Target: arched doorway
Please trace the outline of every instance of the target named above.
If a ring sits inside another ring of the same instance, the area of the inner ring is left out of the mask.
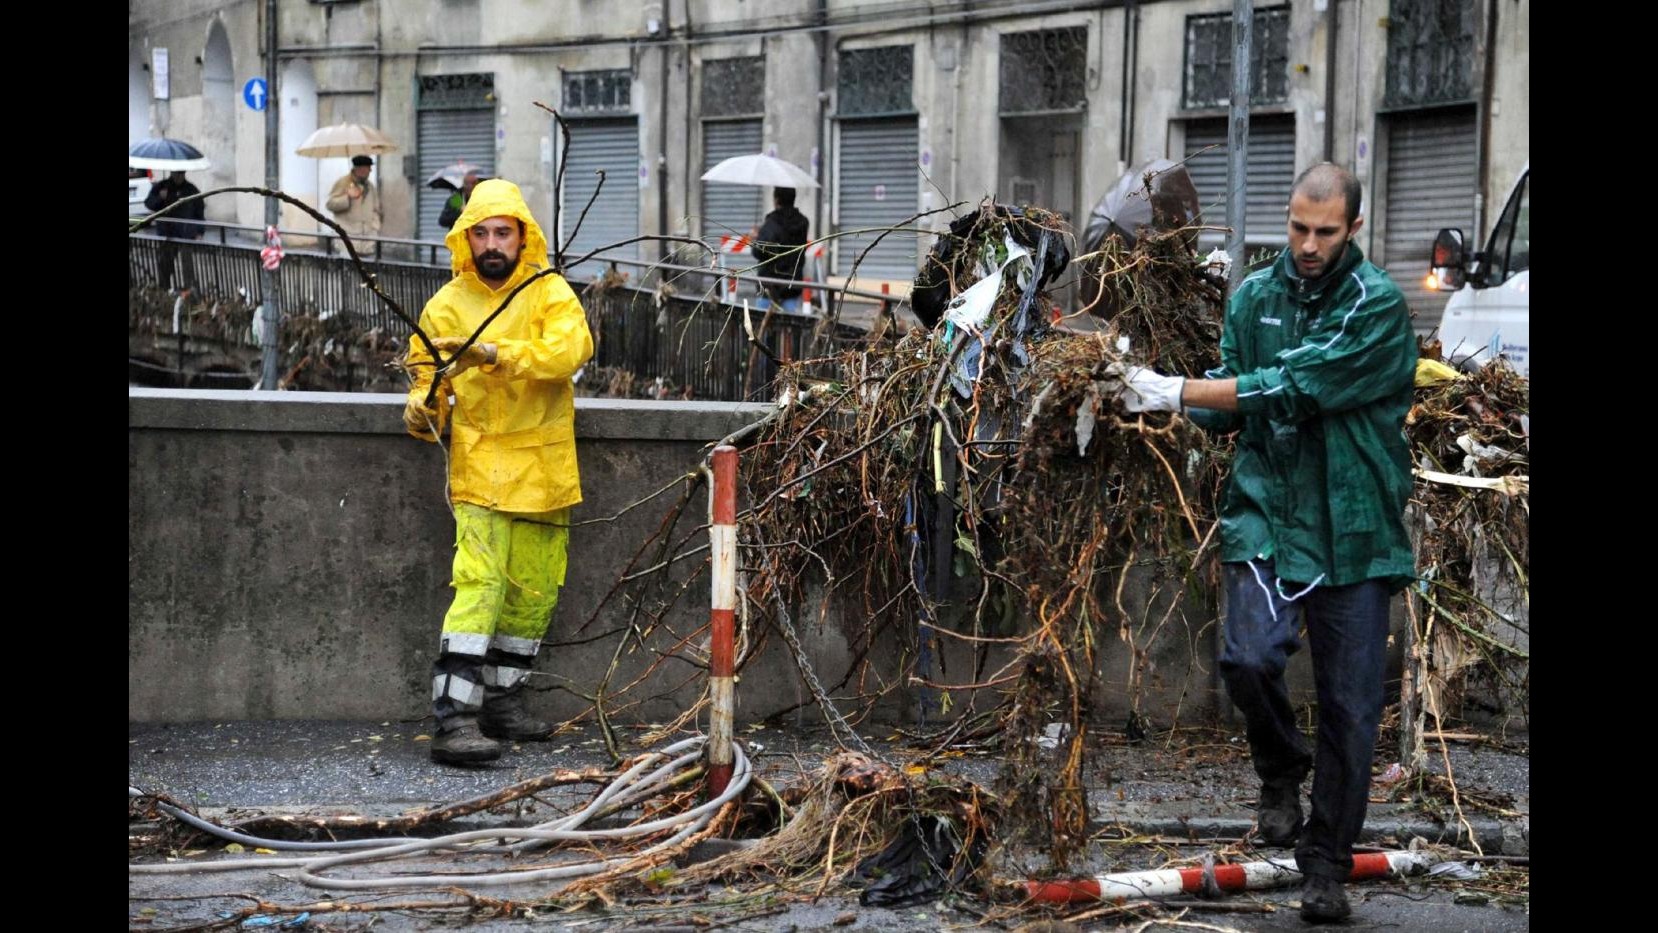
[[[313,64],[308,60],[300,59],[287,61],[281,66],[279,83],[275,91],[278,96],[280,111],[279,151],[280,155],[279,184],[282,191],[314,207],[319,207],[319,159],[299,155],[294,151],[318,128],[318,98]],[[281,209],[281,227],[285,230],[318,230],[318,223],[294,206],[284,203]],[[295,240],[288,245],[313,245],[314,240]]]
[[[210,27],[202,59],[202,116],[199,147],[214,163],[200,186],[203,190],[233,185],[236,176],[235,121],[236,92],[231,48],[223,23],[216,18]],[[235,221],[235,201],[226,195],[207,199],[205,211],[208,220]]]
[[[136,45],[129,47],[129,145],[152,136],[150,105],[152,91],[151,75],[146,68],[147,50]]]

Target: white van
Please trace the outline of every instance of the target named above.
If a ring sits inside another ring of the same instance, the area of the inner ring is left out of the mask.
[[[1529,160],[1517,179],[1483,249],[1466,256],[1461,230],[1450,228],[1440,230],[1434,244],[1430,281],[1439,283],[1434,287],[1457,289],[1446,304],[1438,332],[1446,361],[1465,369],[1476,368],[1499,356],[1506,358],[1518,373],[1529,379]]]

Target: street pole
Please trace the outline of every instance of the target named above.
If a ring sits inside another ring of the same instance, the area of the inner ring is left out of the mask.
[[[710,523],[711,589],[709,685],[710,689],[710,726],[705,746],[707,763],[706,782],[709,799],[725,792],[733,773],[735,620],[736,596],[736,493],[738,450],[734,445],[722,444],[713,451]]]
[[[266,63],[265,67],[266,91],[265,124],[266,145],[265,162],[265,188],[274,191],[279,187],[279,160],[278,113],[279,99],[277,73],[277,0],[266,0],[265,27]],[[278,378],[278,360],[279,316],[277,302],[277,272],[267,266],[262,268],[261,277],[262,304],[261,311],[261,340],[262,358],[260,390],[276,390]],[[265,197],[265,221],[267,228],[279,225],[280,202],[273,197]]]
[[[1225,249],[1231,258],[1229,284],[1234,290],[1245,274],[1246,175],[1250,94],[1250,56],[1253,21],[1253,0],[1233,0],[1232,88],[1229,99],[1227,224],[1230,229]]]

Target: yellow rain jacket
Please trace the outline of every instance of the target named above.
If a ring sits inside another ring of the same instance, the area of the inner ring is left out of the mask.
[[[549,273],[529,285],[480,335],[476,344],[496,343],[497,363],[473,367],[448,379],[439,394],[438,427],[451,414],[451,499],[511,513],[544,513],[582,501],[573,430],[573,375],[595,352],[581,304],[562,276]],[[480,183],[446,238],[455,275],[424,307],[419,326],[430,336],[468,337],[521,282],[547,267],[548,244],[514,183],[494,178]],[[492,216],[511,216],[523,221],[525,233],[518,266],[500,289],[492,289],[478,276],[466,232],[477,223]],[[427,347],[411,334],[408,357],[415,379],[409,396],[423,404],[434,373]],[[452,412],[440,400],[452,391],[455,400]]]

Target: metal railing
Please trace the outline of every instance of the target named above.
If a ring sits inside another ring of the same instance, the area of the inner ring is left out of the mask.
[[[571,273],[571,284],[581,296],[595,342],[594,366],[628,374],[634,394],[647,394],[646,385],[660,385],[666,396],[721,400],[762,399],[781,361],[828,354],[862,340],[864,331],[845,325],[826,326],[825,317],[774,309],[749,312],[749,323],[770,355],[753,346],[744,327],[744,306],[760,283],[788,281],[715,268],[608,258],[583,262],[575,271],[594,271],[588,282]],[[200,240],[167,239],[141,233],[129,235],[129,284],[135,287],[190,287],[199,297],[261,303],[259,242],[236,234],[258,229],[213,223],[216,230]],[[304,249],[286,250],[277,280],[280,310],[286,320],[302,314],[326,320],[342,317],[355,330],[405,338],[410,328],[366,288],[348,256]],[[412,318],[418,318],[426,302],[453,276],[446,265],[366,259],[365,264],[380,286]],[[836,308],[849,292],[819,283],[800,283],[813,291],[820,311]],[[382,238],[380,244],[403,245],[417,242]],[[878,301],[889,296],[852,292]],[[360,254],[369,254],[375,247],[359,245]]]

